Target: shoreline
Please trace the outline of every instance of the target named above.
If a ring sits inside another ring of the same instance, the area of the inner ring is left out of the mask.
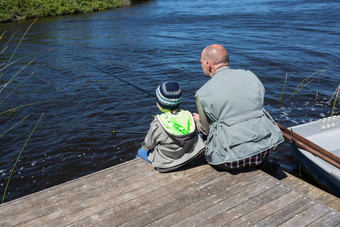
[[[110,9],[118,8],[122,8],[138,2],[142,2],[144,1],[124,0],[95,0],[90,2],[83,0],[78,0],[71,2],[66,2],[62,0],[56,0],[47,2],[40,0],[33,0],[28,3],[23,3],[22,5],[19,1],[11,0],[7,0],[6,3],[0,4],[0,24],[5,23],[16,22],[28,19],[43,17],[50,17],[66,15],[78,14],[94,12]]]

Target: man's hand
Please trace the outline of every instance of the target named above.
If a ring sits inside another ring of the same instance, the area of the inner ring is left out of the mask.
[[[195,113],[193,113],[193,118],[195,122],[196,124],[199,119],[199,114]]]

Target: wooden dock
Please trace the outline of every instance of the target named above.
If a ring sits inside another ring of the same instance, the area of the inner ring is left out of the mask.
[[[329,193],[298,178],[286,172],[284,173],[287,176],[281,180],[283,182],[293,187],[297,190],[305,194],[313,199],[318,201],[337,211],[340,211],[340,199],[337,197]]]
[[[287,177],[286,183],[275,178],[259,170],[247,171],[236,174],[217,171],[208,165],[203,165],[181,171],[161,174],[156,171],[142,159],[136,159],[98,172],[4,204],[0,205],[0,226],[127,226],[259,226],[340,226],[340,213],[319,200],[314,199],[297,188],[300,186]],[[339,199],[335,197],[332,201],[336,204],[340,203]]]

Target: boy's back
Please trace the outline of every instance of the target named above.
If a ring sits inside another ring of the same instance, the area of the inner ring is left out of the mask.
[[[150,128],[142,145],[142,147],[137,153],[159,170],[172,170],[181,167],[203,153],[204,149],[204,142],[197,132],[194,120],[191,113],[186,110],[179,110],[179,106],[182,98],[182,93],[179,84],[175,82],[167,82],[162,84],[157,88],[156,93],[157,106],[163,113],[157,115],[151,123]]]

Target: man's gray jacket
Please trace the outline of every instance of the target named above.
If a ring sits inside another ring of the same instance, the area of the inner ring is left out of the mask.
[[[210,127],[208,136],[206,142],[205,156],[209,164],[215,165],[242,160],[260,153],[277,145],[284,141],[281,131],[271,116],[263,107],[265,89],[262,83],[250,70],[231,69],[228,67],[222,67],[215,72],[213,77],[196,92],[204,111],[210,122]]]

